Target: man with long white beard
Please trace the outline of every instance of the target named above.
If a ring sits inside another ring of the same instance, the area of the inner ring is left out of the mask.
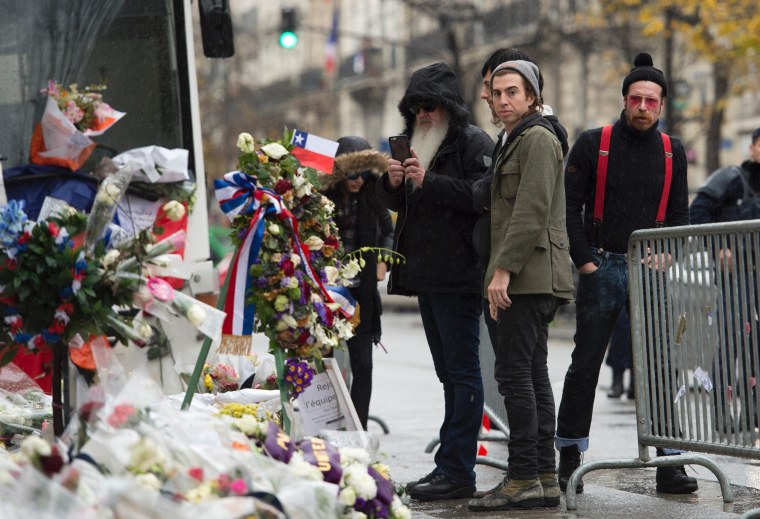
[[[475,490],[475,461],[483,408],[483,390],[478,353],[481,306],[481,275],[471,237],[478,216],[473,207],[471,184],[486,173],[491,160],[493,141],[483,130],[468,123],[470,115],[459,89],[455,72],[445,63],[437,63],[415,71],[398,108],[405,122],[405,134],[411,138],[412,157],[402,162],[389,158],[389,169],[377,186],[378,196],[387,208],[398,213],[393,248],[405,257],[405,261],[392,265],[388,293],[418,296],[422,321],[436,372],[444,391],[444,419],[439,431],[440,445],[434,457],[435,467],[428,475],[406,485],[411,497],[420,500],[439,500],[471,497]]]

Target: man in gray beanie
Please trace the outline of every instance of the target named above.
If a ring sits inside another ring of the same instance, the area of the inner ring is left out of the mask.
[[[623,81],[622,93],[623,109],[620,119],[612,125],[584,131],[571,149],[565,169],[565,186],[570,254],[580,276],[576,294],[576,322],[575,347],[566,377],[558,414],[555,444],[560,451],[558,475],[563,492],[573,471],[580,465],[581,453],[588,449],[593,406],[600,368],[618,315],[628,304],[628,263],[626,257],[630,235],[636,230],[661,226],[689,225],[686,155],[681,140],[660,133],[658,123],[668,90],[668,84],[662,72],[654,67],[651,55],[642,52],[635,58],[633,67]],[[698,487],[696,479],[686,475],[683,466],[657,467],[657,492],[680,494],[695,492]],[[658,455],[676,454],[665,449],[657,449]],[[577,493],[583,491],[583,481],[576,488]],[[656,259],[649,257],[644,259],[652,265]],[[597,191],[604,194],[596,200]]]

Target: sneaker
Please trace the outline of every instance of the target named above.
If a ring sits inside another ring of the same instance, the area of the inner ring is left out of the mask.
[[[657,467],[656,478],[657,483],[656,488],[657,492],[671,494],[687,494],[692,493],[698,490],[697,479],[687,476],[684,466],[665,466],[663,467]]]
[[[538,477],[542,487],[544,495],[544,507],[556,507],[560,505],[560,500],[561,492],[556,473],[540,473]]]
[[[437,470],[437,466],[433,471],[419,479],[406,484],[407,493],[411,489],[421,484],[429,482],[436,474],[438,469]]]
[[[576,447],[564,447],[560,449],[559,465],[558,470],[558,483],[562,492],[566,492],[568,482],[573,473],[581,464],[581,454]],[[576,493],[578,494],[583,493],[584,485],[582,479],[576,486]]]
[[[495,491],[479,499],[471,499],[468,503],[468,509],[471,511],[498,511],[507,510],[515,508],[535,508],[544,506],[544,496],[541,483],[538,478],[533,480],[511,480],[506,477]]]
[[[474,483],[463,483],[457,482],[440,473],[436,473],[430,480],[412,487],[408,493],[411,498],[417,500],[422,501],[445,500],[450,499],[469,498],[474,494],[476,487]]]

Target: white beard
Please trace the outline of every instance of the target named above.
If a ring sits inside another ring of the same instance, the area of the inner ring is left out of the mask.
[[[418,157],[422,166],[427,170],[430,166],[439,148],[446,136],[449,129],[449,117],[447,116],[441,121],[432,125],[421,125],[415,121],[414,129],[410,143]]]

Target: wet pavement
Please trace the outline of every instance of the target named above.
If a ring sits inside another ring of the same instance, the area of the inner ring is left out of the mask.
[[[577,496],[577,510],[567,511],[564,493],[560,507],[500,512],[469,512],[466,499],[423,503],[412,500],[408,503],[415,518],[452,518],[476,517],[485,519],[511,517],[542,518],[641,518],[712,518],[735,517],[760,506],[760,460],[745,460],[733,457],[705,455],[725,472],[731,485],[734,502],[723,503],[719,485],[714,475],[702,466],[687,466],[687,473],[698,479],[700,490],[693,495],[679,496],[659,494],[655,492],[655,468],[595,470],[584,476],[585,492]],[[379,436],[379,458],[389,465],[393,479],[400,483],[415,480],[434,468],[433,455],[424,450],[436,438],[442,416],[443,400],[440,385],[435,376],[420,319],[414,312],[383,314],[383,343],[388,352],[376,350],[371,414],[381,419],[390,431],[385,435],[377,422],[370,422],[369,431]],[[633,459],[638,457],[634,402],[625,399],[613,400],[606,397],[606,390],[612,376],[606,364],[602,369],[595,405],[589,449],[585,455],[585,462],[604,459]],[[561,395],[563,381],[572,350],[572,327],[567,324],[550,329],[549,370],[557,404]],[[502,470],[484,465],[476,465],[478,490],[491,488],[503,478]],[[507,455],[506,443],[498,441],[479,442],[487,451],[487,456],[506,461]]]

